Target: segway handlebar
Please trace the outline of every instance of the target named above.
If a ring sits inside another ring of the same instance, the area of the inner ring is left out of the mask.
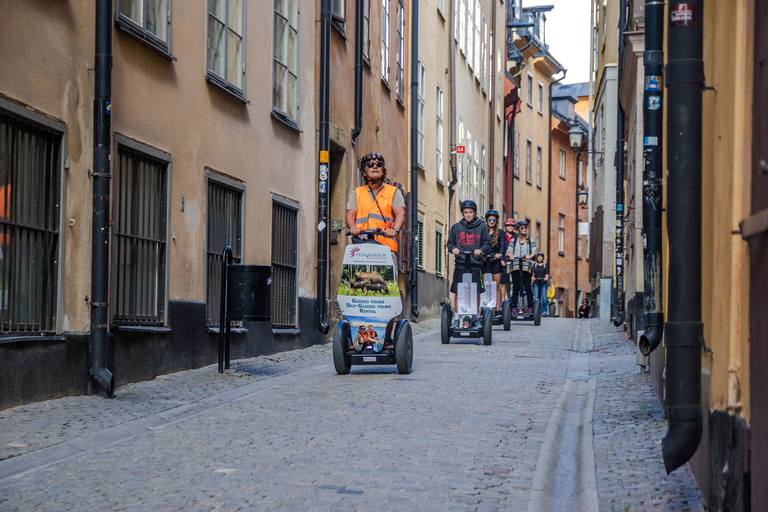
[[[376,229],[369,229],[361,230],[360,234],[362,235],[375,236],[379,236],[391,238],[396,238],[398,235],[390,236],[386,235],[384,230],[378,228]],[[350,233],[352,232],[347,231],[345,233],[346,236],[357,236]]]

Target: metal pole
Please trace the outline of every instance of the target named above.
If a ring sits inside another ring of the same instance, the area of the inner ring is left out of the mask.
[[[330,145],[329,132],[329,84],[330,60],[331,0],[322,0],[321,7],[320,79],[319,84],[319,163],[318,186],[318,204],[317,271],[316,324],[319,331],[324,335],[328,333],[327,312],[328,250],[328,195],[329,149]]]
[[[112,19],[112,0],[96,0],[96,7],[93,120],[94,124],[93,139],[93,168],[92,179],[93,187],[91,298],[91,320],[89,354],[89,375],[111,398],[114,393],[114,379],[112,374],[107,368],[107,336],[109,325],[109,250],[110,232],[109,220],[110,206],[110,181],[111,115]]]
[[[623,256],[624,250],[623,246],[624,210],[624,135],[625,113],[621,105],[620,85],[622,77],[622,66],[624,46],[624,32],[626,21],[626,0],[620,0],[619,25],[619,41],[617,71],[617,137],[616,188],[615,252],[616,272],[616,316],[614,320],[614,325],[619,326],[624,322],[624,275]]]
[[[415,0],[412,4],[411,78],[411,204],[411,228],[412,232],[411,257],[412,262],[410,279],[411,291],[411,313],[415,319],[419,317],[418,304],[418,249],[419,245],[418,234],[418,142],[418,101],[419,67],[418,39],[419,35],[419,2]]]

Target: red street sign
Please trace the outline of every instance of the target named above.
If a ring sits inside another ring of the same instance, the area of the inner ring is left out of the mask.
[[[457,153],[465,153],[465,146],[457,146]]]

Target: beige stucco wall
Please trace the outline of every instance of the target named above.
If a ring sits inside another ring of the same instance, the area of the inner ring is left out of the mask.
[[[274,192],[300,204],[299,235],[299,296],[313,296],[316,201],[315,172],[315,109],[301,109],[298,132],[271,118],[272,16],[265,16],[262,9],[249,8],[246,21],[246,104],[206,81],[206,8],[204,3],[176,2],[173,11],[172,60],[164,59],[123,32],[113,28],[112,131],[171,155],[168,254],[169,299],[205,301],[205,170],[209,168],[245,184],[244,221],[244,263],[269,264],[271,260],[271,196]],[[0,74],[0,92],[5,96],[64,122],[68,129],[67,155],[71,166],[66,175],[66,200],[63,216],[76,222],[64,232],[63,330],[80,331],[88,330],[89,313],[83,298],[90,293],[91,184],[86,172],[92,167],[92,133],[94,22],[95,10],[91,2],[0,2],[0,11],[11,14],[0,18],[0,68],[9,71]],[[315,56],[313,31],[300,31],[299,70],[312,70]],[[314,73],[300,73],[300,105],[314,105]],[[315,17],[312,4],[301,6],[301,27],[311,26]],[[181,196],[185,197],[185,210],[181,212]]]

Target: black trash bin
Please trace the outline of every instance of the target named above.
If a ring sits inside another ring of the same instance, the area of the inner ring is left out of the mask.
[[[226,314],[227,320],[271,321],[271,266],[231,264],[227,266],[227,309]]]

